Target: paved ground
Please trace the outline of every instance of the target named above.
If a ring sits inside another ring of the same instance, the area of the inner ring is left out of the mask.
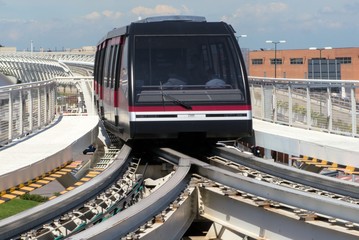
[[[56,180],[53,181],[40,188],[36,189],[29,194],[38,194],[43,196],[50,197],[54,195],[54,193],[59,193],[66,189]]]
[[[61,183],[57,180],[55,178],[55,180],[47,184],[42,187],[38,188],[31,192],[31,194],[38,194],[44,196],[50,197],[54,195],[54,193],[60,193],[60,192],[65,190],[65,187],[61,185]],[[80,161],[85,162],[92,158],[93,155],[87,155],[79,154],[76,158],[75,162],[76,161]]]

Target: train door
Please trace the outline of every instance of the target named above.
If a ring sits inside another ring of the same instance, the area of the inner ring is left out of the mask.
[[[116,55],[117,53],[114,71],[114,76],[112,84],[113,91],[114,95],[113,94],[114,108],[114,122],[115,126],[119,126],[119,110],[120,102],[122,102],[120,99],[121,92],[119,90],[120,85],[121,67],[123,55],[122,55],[125,36],[121,36],[117,38],[117,44]]]
[[[129,93],[130,69],[129,62],[128,37],[124,36],[121,36],[120,47],[119,63],[118,67],[118,73],[115,85],[115,87],[117,90],[117,105],[116,112],[119,125],[119,129],[123,139],[127,139],[129,137],[130,127],[130,114],[131,114],[129,109],[132,104],[129,97]]]
[[[97,106],[100,117],[104,117],[103,100],[103,75],[104,63],[105,53],[107,42],[107,41],[102,42],[104,43],[99,44],[97,48],[95,70],[94,79],[95,77],[95,87],[97,99],[96,98]]]
[[[118,67],[119,57],[119,52],[120,38],[112,38],[108,43],[106,51],[106,57],[104,71],[104,93],[105,113],[105,119],[112,124],[115,125],[115,113],[117,106],[117,95],[115,87],[116,71]]]

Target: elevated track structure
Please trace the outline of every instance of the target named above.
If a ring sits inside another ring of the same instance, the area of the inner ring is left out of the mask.
[[[156,151],[160,158],[175,165],[175,173],[170,175],[162,184],[149,195],[139,200],[134,205],[123,208],[116,207],[118,212],[108,219],[104,219],[95,225],[72,236],[71,239],[116,239],[124,237],[147,239],[151,237],[160,237],[160,225],[167,229],[166,239],[176,239],[183,234],[189,225],[189,220],[193,221],[198,216],[216,223],[213,227],[221,229],[223,240],[229,236],[237,238],[299,239],[315,236],[321,239],[356,239],[359,235],[359,228],[357,216],[359,210],[357,194],[355,190],[357,186],[351,182],[341,183],[334,179],[277,164],[271,164],[260,158],[254,157],[250,153],[230,148],[213,148],[207,155],[208,163],[172,149],[163,148]],[[73,231],[83,229],[82,223],[87,222],[70,207],[89,196],[79,198],[78,191],[104,191],[98,188],[98,181],[102,179],[113,179],[109,174],[119,175],[113,169],[129,155],[128,147],[124,147],[117,159],[124,159],[114,161],[114,165],[97,177],[70,194],[63,194],[57,201],[53,200],[39,208],[35,209],[37,213],[48,212],[53,209],[55,215],[71,216],[60,226],[57,220],[55,224],[47,224],[37,232],[44,232],[44,228],[48,229],[47,234],[59,232],[62,227],[70,226]],[[31,210],[0,222],[11,222],[19,224],[32,215]],[[60,213],[56,207],[48,207],[56,202],[62,202],[66,204],[73,214],[65,213]],[[115,206],[109,203],[112,195],[106,194],[103,199],[107,206]],[[186,218],[176,216],[175,211],[185,212]],[[176,226],[184,226],[175,232],[168,232],[168,228],[173,230]],[[181,209],[179,205],[187,205],[188,209]],[[38,239],[30,238],[31,234],[27,234],[28,239]],[[181,201],[190,201],[189,205]],[[8,229],[5,224],[1,229]],[[181,192],[188,194],[182,196]],[[190,183],[189,177],[193,178]]]
[[[136,185],[136,191],[143,191],[139,184],[153,189],[142,193],[140,198],[125,206],[121,202],[111,205],[115,199],[119,200],[119,193],[111,189],[120,176],[127,178],[123,167],[129,163],[131,147],[124,145],[117,156],[108,168],[92,180],[71,191],[37,207],[0,221],[0,236],[4,238],[44,239],[68,235],[73,239],[159,239],[165,235],[167,239],[177,239],[184,235],[192,222],[212,222],[206,234],[206,238],[234,239],[359,239],[359,197],[357,191],[358,183],[343,181],[330,177],[305,171],[257,157],[237,146],[222,145],[223,147],[212,148],[198,154],[168,148],[150,149],[156,157],[152,160],[163,168],[172,174],[160,176],[159,181],[146,180],[147,164],[131,172],[131,182]],[[328,137],[337,135],[357,142],[357,101],[356,94],[357,82],[331,82],[300,80],[251,78],[252,102],[255,117],[271,124],[278,123],[288,129],[298,127],[307,131],[324,133]],[[90,80],[84,81],[81,76],[78,82],[68,78],[53,81],[55,85],[70,84],[81,90],[83,97],[77,98],[76,107],[56,107],[64,115],[86,115],[93,104],[91,93]],[[8,104],[14,102],[7,97],[21,90],[8,89],[5,99]],[[345,164],[356,166],[356,159],[337,160]],[[264,149],[275,150],[265,141],[258,140]],[[91,204],[100,198],[104,203],[98,207]],[[79,109],[81,100],[86,104],[86,112]],[[128,188],[119,184],[116,188],[123,192]],[[106,205],[111,210],[105,214],[102,210]],[[103,214],[95,220],[94,212]],[[295,154],[287,145],[290,156]],[[343,123],[337,123],[342,113]],[[141,158],[145,160],[146,156],[135,154]],[[342,148],[343,156],[347,156]],[[53,97],[57,95],[48,95],[44,96]],[[115,195],[108,194],[114,191]]]

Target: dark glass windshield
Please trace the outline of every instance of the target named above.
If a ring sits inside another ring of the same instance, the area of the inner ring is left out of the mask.
[[[237,52],[228,36],[136,36],[135,41],[135,51],[133,81],[135,92],[135,101],[137,105],[158,103],[160,104],[164,101],[175,104],[183,104],[184,102],[197,104],[203,104],[210,103],[214,101],[221,102],[240,102],[244,101],[244,94],[243,73],[238,59]]]

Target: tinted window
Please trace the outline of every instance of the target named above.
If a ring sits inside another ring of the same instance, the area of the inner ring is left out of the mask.
[[[229,90],[233,92],[243,91],[243,73],[238,58],[237,53],[229,37],[225,36],[171,36],[161,37],[137,36],[135,40],[134,79],[134,83],[137,94],[147,90],[176,90],[181,89],[192,90],[200,93],[199,89],[216,90]],[[192,98],[182,97],[187,101],[195,101],[192,94]]]

